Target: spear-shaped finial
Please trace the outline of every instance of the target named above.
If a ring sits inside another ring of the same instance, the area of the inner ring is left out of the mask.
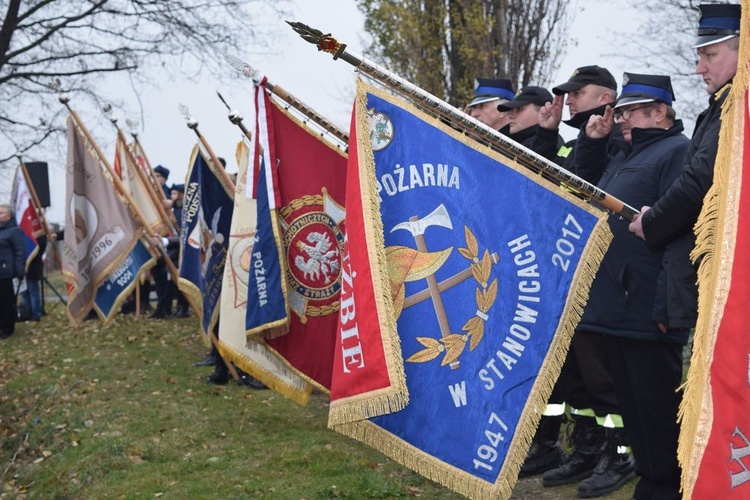
[[[237,57],[232,55],[225,55],[225,60],[235,69],[241,72],[252,79],[257,83],[259,83],[263,76],[260,71],[255,69],[249,64]]]
[[[330,123],[330,121],[319,115],[313,110],[284,89],[264,78],[263,74],[249,64],[234,56],[228,55],[224,57],[232,67],[253,79],[256,85],[261,85],[262,81],[265,81],[265,88],[273,94],[290,105],[293,108],[325,131],[329,133],[339,141],[336,145],[345,150],[348,142],[348,135]],[[229,110],[229,106],[219,93],[219,97]],[[232,115],[233,112],[230,109],[230,120],[236,124]],[[243,119],[240,115],[239,120]],[[249,132],[246,136],[250,137]]]
[[[286,21],[292,28],[296,32],[306,41],[317,46],[318,50],[327,52],[332,54],[334,60],[339,58],[345,50],[346,44],[339,43],[330,33],[326,34],[319,30],[310,27],[300,22]]]
[[[219,98],[229,111],[229,116],[228,114],[230,120],[233,124],[238,125],[242,122],[243,118],[239,111],[231,109],[231,108],[227,102],[218,90],[216,92]]]
[[[117,127],[117,123],[118,119],[114,112],[112,105],[108,103],[103,106],[103,111],[109,120]]]
[[[62,91],[62,81],[58,78],[54,78],[48,87],[58,93],[58,98],[61,103],[67,106],[70,99],[69,95]]]
[[[137,139],[138,133],[137,128],[138,130],[138,123],[137,121],[130,118],[126,118],[125,122],[132,136]]]

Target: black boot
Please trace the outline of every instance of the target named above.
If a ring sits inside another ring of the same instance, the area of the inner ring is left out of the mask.
[[[176,310],[172,316],[174,318],[184,318],[189,316],[190,315],[188,307],[180,305],[179,305]]]
[[[597,498],[613,492],[635,477],[635,464],[629,453],[618,453],[618,446],[625,446],[624,428],[617,429],[606,429],[606,436],[604,445],[599,453],[599,460],[593,474],[588,478],[579,483],[578,493],[580,498]]]
[[[205,366],[215,366],[217,363],[219,355],[218,354],[218,350],[213,346],[209,354],[202,360],[197,362],[192,365],[198,367]]]
[[[252,389],[259,390],[265,390],[269,388],[257,379],[253,377],[247,373],[237,368],[239,378],[238,383],[239,386],[246,386]]]
[[[227,367],[225,363],[221,359],[217,362],[215,370],[212,374],[206,377],[206,382],[217,385],[225,385],[229,380],[229,372]]]
[[[563,458],[561,445],[558,440],[563,417],[561,416],[542,416],[525,461],[520,470],[519,474],[519,478],[540,474],[555,467],[559,466]]]
[[[548,487],[559,486],[580,481],[591,476],[598,462],[598,453],[604,442],[604,428],[597,425],[595,417],[576,416],[574,420],[574,425],[571,438],[572,444],[572,450],[559,467],[546,471],[543,476],[543,486]]]
[[[149,319],[164,319],[168,316],[167,315],[164,311],[164,310],[157,307],[155,311],[149,316]]]

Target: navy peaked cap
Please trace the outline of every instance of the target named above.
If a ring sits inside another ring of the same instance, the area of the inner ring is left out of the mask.
[[[169,169],[161,165],[158,165],[154,168],[154,172],[159,174],[166,179],[168,179],[170,173]]]
[[[503,111],[508,111],[511,109],[519,108],[528,104],[535,104],[541,106],[553,100],[552,94],[546,88],[535,86],[525,86],[519,91],[511,101],[498,105],[498,110]]]
[[[699,6],[701,13],[698,29],[698,34],[693,48],[697,48],[721,42],[739,35],[740,29],[741,7],[739,4],[703,4]]]
[[[592,84],[611,89],[617,91],[617,84],[613,75],[605,68],[595,65],[578,67],[573,73],[567,82],[553,88],[552,91],[555,95],[563,95],[569,92],[580,89],[587,85]]]
[[[673,101],[676,100],[672,87],[670,77],[662,75],[645,75],[625,72],[623,77],[622,90],[615,105],[615,108],[631,104],[646,103],[657,101],[671,106]]]
[[[488,102],[499,100],[508,101],[514,98],[515,93],[511,81],[507,79],[499,79],[477,78],[475,81],[474,95],[469,105],[472,106]]]

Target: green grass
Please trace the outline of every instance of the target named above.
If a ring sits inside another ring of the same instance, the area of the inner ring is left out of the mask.
[[[18,323],[15,336],[0,342],[0,498],[98,499],[103,498],[278,498],[298,499],[415,497],[445,499],[462,497],[408,470],[369,447],[327,429],[327,396],[315,394],[306,408],[298,406],[272,391],[254,391],[231,383],[221,388],[202,382],[211,369],[191,366],[207,352],[198,335],[196,318],[158,321],[119,316],[116,323],[104,329],[98,322],[86,322],[78,331],[69,327],[63,306],[58,306],[39,323]],[[544,490],[538,477],[520,481],[513,498],[555,499],[576,498],[575,486]],[[632,496],[632,485],[609,498],[622,499]]]

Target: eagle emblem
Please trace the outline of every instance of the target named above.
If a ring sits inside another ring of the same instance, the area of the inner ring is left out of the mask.
[[[321,274],[325,284],[329,284],[333,280],[337,278],[339,269],[339,253],[338,248],[333,248],[333,243],[330,239],[328,234],[320,232],[310,232],[305,239],[305,241],[298,240],[296,243],[298,248],[307,255],[307,259],[300,254],[295,257],[294,264],[298,270],[302,271],[304,276],[308,278],[318,279]]]
[[[287,281],[289,285],[289,298],[290,308],[299,316],[301,323],[306,323],[308,316],[323,316],[335,313],[339,307],[341,259],[344,238],[343,227],[345,216],[344,208],[335,201],[323,187],[321,195],[313,195],[294,200],[281,209],[283,238],[284,245],[287,251]]]

